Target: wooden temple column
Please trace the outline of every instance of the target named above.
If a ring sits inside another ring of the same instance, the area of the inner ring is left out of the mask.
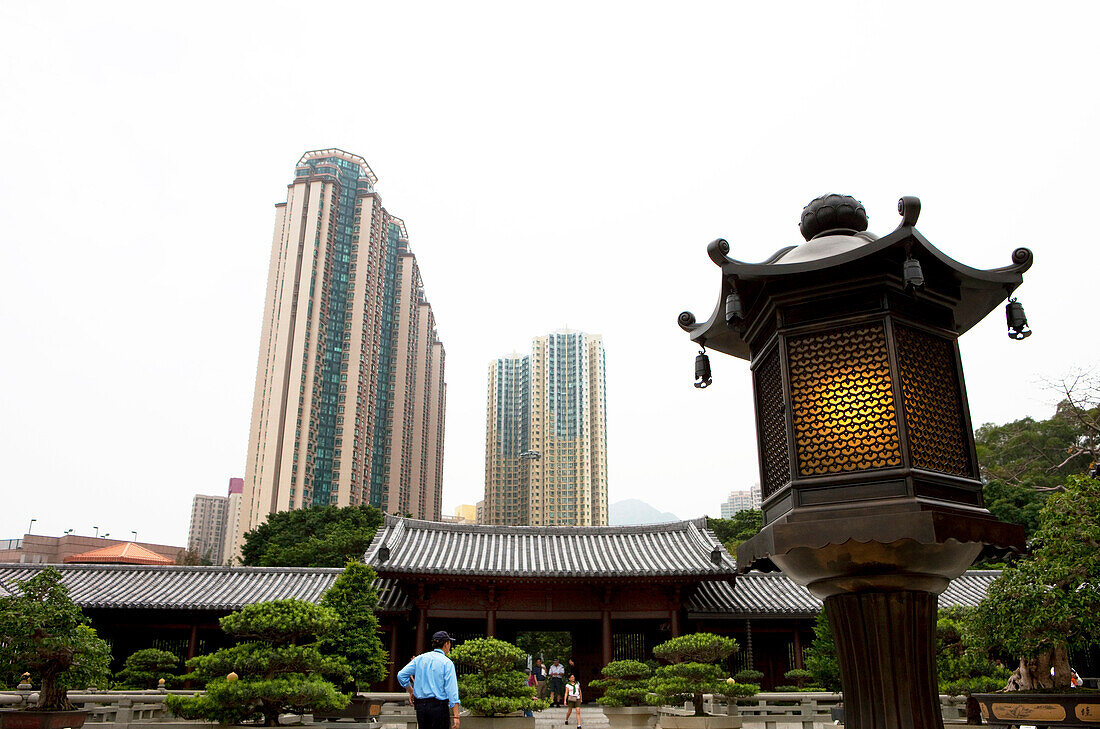
[[[428,603],[426,596],[424,585],[420,584],[418,587],[418,593],[416,602],[417,614],[416,645],[415,653],[418,655],[427,651],[428,642],[427,639],[427,619]]]
[[[670,638],[680,637],[681,633],[680,617],[681,601],[681,589],[679,585],[674,588],[673,598],[670,604],[670,618],[669,622],[670,628]]]
[[[601,604],[601,633],[602,665],[606,665],[612,661],[612,652],[611,599],[611,588],[607,587],[604,591],[603,600]]]
[[[795,665],[791,668],[798,669],[804,669],[803,660],[801,639],[799,629],[796,625],[793,635],[793,643],[794,659]]]
[[[496,611],[498,607],[498,603],[496,599],[496,593],[495,586],[490,586],[487,605],[486,618],[486,636],[489,638],[496,638]]]
[[[396,669],[398,646],[398,629],[396,623],[390,625],[388,673],[386,681],[386,692],[395,692],[398,690],[397,686],[396,675],[398,669]]]
[[[196,657],[198,646],[198,623],[193,623],[191,628],[187,652],[187,660]]]

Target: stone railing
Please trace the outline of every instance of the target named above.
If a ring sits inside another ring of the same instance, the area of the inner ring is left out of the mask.
[[[178,722],[167,709],[165,698],[167,694],[191,695],[196,692],[187,690],[171,691],[162,689],[150,690],[103,691],[94,689],[87,689],[82,691],[70,690],[67,694],[68,699],[76,708],[88,711],[86,723],[112,724],[119,728],[148,723]],[[21,708],[37,703],[39,696],[38,691],[28,690],[0,692],[0,705],[9,708]],[[200,725],[206,722],[186,722]]]
[[[737,714],[741,717],[743,726],[755,729],[776,729],[802,726],[801,729],[818,729],[835,724],[830,710],[842,704],[843,694],[826,692],[762,692],[752,697],[735,699],[737,709],[725,696],[704,694],[704,709],[711,714]],[[966,697],[940,695],[940,705],[945,724],[953,725],[966,724]],[[691,703],[686,703],[683,709],[662,707],[661,712],[684,713],[691,711]]]

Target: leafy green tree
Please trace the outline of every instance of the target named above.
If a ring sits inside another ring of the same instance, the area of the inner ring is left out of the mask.
[[[165,679],[165,686],[170,688],[179,681],[178,671],[180,666],[180,660],[174,653],[154,648],[140,649],[127,657],[122,670],[117,677],[122,687],[132,689],[157,689],[161,678]]]
[[[350,679],[350,668],[343,660],[323,655],[315,641],[336,628],[340,619],[332,609],[300,600],[291,599],[254,604],[220,619],[222,629],[242,641],[235,646],[187,661],[193,677],[206,682],[206,694],[190,697],[166,696],[170,710],[183,718],[235,723],[262,718],[265,726],[277,726],[280,713],[303,713],[344,708],[349,701],[323,676],[330,676],[342,681]]]
[[[517,634],[516,645],[527,654],[536,658],[542,658],[545,662],[549,662],[556,658],[564,664],[572,654],[572,634],[568,631],[522,631]]]
[[[937,637],[937,674],[940,692],[952,695],[969,695],[974,692],[994,691],[1003,688],[1009,676],[1009,670],[996,665],[980,647],[975,644],[968,625],[972,609],[959,606],[952,606],[939,609],[936,633]]]
[[[79,608],[70,598],[59,570],[48,566],[29,580],[17,582],[20,594],[0,598],[0,667],[13,685],[24,670],[31,673],[31,681],[40,683],[38,708],[42,710],[67,710],[72,708],[66,697],[67,689],[88,687],[107,680],[110,657],[110,645],[98,637]]]
[[[1020,657],[1017,682],[1021,688],[1067,688],[1069,684],[1069,651],[1084,650],[1100,643],[1100,625],[1095,619],[1100,610],[1100,480],[1072,475],[1065,483],[1064,491],[1051,493],[1043,507],[1032,553],[1004,570],[988,590],[985,598],[973,613],[971,628],[983,646]]]
[[[650,683],[651,694],[647,696],[647,702],[660,705],[681,703],[688,700],[692,700],[696,716],[704,716],[703,693],[721,694],[729,697],[750,696],[759,691],[759,686],[737,683],[731,679],[727,681],[725,668],[720,664],[739,649],[734,639],[709,633],[701,632],[674,638],[655,647],[653,653],[656,658],[666,664],[657,668]]]
[[[322,597],[320,604],[333,610],[338,617],[337,627],[319,642],[323,653],[340,656],[347,662],[357,691],[360,684],[368,685],[379,682],[386,677],[388,654],[383,648],[379,636],[380,625],[374,611],[378,603],[378,595],[374,587],[376,575],[373,569],[359,561],[349,561],[342,573]]]
[[[818,613],[814,628],[814,639],[804,652],[804,665],[812,674],[816,684],[836,693],[842,690],[840,678],[840,672],[835,639],[824,608]]]
[[[1060,490],[1067,476],[1086,473],[1100,458],[1100,378],[1090,372],[1070,376],[1047,386],[1062,398],[1052,417],[1042,420],[1027,418],[1001,425],[985,424],[976,431],[976,445],[984,483],[984,495],[987,508],[999,519],[1024,526],[1029,537],[1039,528],[1039,513],[1049,492]]]
[[[602,691],[603,695],[596,701],[601,705],[609,707],[642,706],[647,704],[646,699],[649,689],[649,682],[652,675],[652,669],[644,663],[632,660],[620,660],[608,663],[601,671],[602,678],[591,682],[592,686]]]
[[[460,676],[458,680],[459,690],[463,705],[476,714],[486,716],[505,714],[520,710],[540,710],[549,707],[549,702],[535,699],[536,687],[528,686],[526,674],[516,668],[527,658],[524,651],[508,642],[492,638],[481,638],[466,641],[450,651],[450,658],[457,663],[474,668],[477,672]]]
[[[383,522],[383,514],[375,507],[368,505],[346,507],[322,506],[272,513],[265,523],[245,534],[242,550],[242,564],[252,566],[343,567],[348,561],[361,559],[374,535]]]
[[[763,528],[763,516],[761,510],[743,510],[737,512],[729,519],[708,517],[708,528],[712,530],[717,538],[731,554],[735,554],[738,545],[756,535]]]

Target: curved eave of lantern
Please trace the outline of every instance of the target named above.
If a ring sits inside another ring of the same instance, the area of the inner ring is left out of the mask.
[[[760,293],[765,286],[774,282],[795,284],[798,278],[807,279],[806,285],[820,284],[822,272],[858,266],[860,262],[895,251],[901,261],[908,254],[922,263],[927,279],[952,280],[956,291],[944,302],[953,309],[957,333],[961,334],[973,327],[1009,296],[1023,282],[1022,274],[1032,266],[1033,254],[1029,249],[1021,247],[1012,252],[1012,265],[989,270],[976,269],[958,262],[935,247],[910,223],[905,220],[897,229],[880,239],[867,232],[843,231],[819,236],[801,245],[784,247],[761,263],[749,263],[728,257],[729,245],[725,240],[717,240],[708,245],[708,256],[722,271],[722,280],[717,304],[706,323],[698,323],[685,311],[678,322],[694,341],[704,344],[707,348],[747,360],[750,356],[749,344],[742,338],[742,327],[726,325],[725,299],[735,286],[747,314],[757,308]],[[804,253],[796,260],[784,263],[794,252]]]

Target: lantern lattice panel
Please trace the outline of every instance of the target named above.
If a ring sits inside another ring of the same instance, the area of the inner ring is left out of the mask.
[[[969,441],[963,419],[954,348],[949,340],[912,328],[896,325],[895,334],[912,465],[924,469],[963,476],[972,475],[967,446]]]
[[[759,436],[762,464],[762,497],[766,499],[790,481],[790,470],[779,355],[778,349],[774,349],[755,370],[755,385]]]
[[[787,342],[794,430],[800,476],[807,477],[900,466],[902,461],[884,326],[881,322],[847,327],[791,338]]]

